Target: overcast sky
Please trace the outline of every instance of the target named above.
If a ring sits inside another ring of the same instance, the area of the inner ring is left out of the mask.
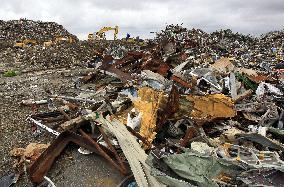
[[[72,33],[77,35],[81,39],[86,39],[88,33],[97,31],[104,26],[113,26],[118,25],[120,29],[119,37],[125,37],[126,33],[130,33],[132,36],[149,37],[155,36],[149,32],[154,31],[158,31],[164,28],[168,24],[182,24],[188,28],[199,28],[205,31],[210,32],[220,29],[229,28],[236,32],[256,35],[273,30],[278,30],[284,28],[284,0],[135,0],[39,0],[0,0],[0,19],[5,20],[24,18],[46,21],[54,21],[62,25]]]

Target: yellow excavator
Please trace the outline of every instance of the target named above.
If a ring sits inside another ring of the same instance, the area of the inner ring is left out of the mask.
[[[19,48],[23,48],[29,46],[33,46],[37,44],[37,41],[36,40],[28,39],[24,39],[23,41],[17,40],[14,45],[14,47]]]
[[[130,38],[122,38],[121,41],[132,44],[137,44],[141,46],[146,46],[147,44],[143,39],[139,39],[139,37],[137,38],[132,38],[128,37]]]
[[[43,44],[44,47],[49,47],[53,45],[53,44],[62,43],[66,43],[64,42],[69,43],[73,43],[75,41],[72,37],[66,36],[67,37],[63,36],[58,36],[53,40],[44,41]]]
[[[71,37],[65,36],[67,37],[63,36],[57,36],[55,39],[54,43],[58,43],[62,42],[73,43],[74,41],[75,40]]]
[[[43,46],[46,47],[48,47],[52,45],[53,44],[64,42],[73,43],[74,41],[75,40],[71,37],[69,37],[57,36],[54,41],[51,40],[43,42]],[[14,46],[16,48],[23,48],[37,45],[39,43],[35,40],[31,39],[26,39],[22,40],[19,40],[15,41]]]
[[[112,30],[114,30],[114,40],[118,39],[117,38],[117,36],[119,28],[120,27],[117,26],[113,27],[104,27],[99,30],[96,34],[95,36],[93,33],[88,34],[88,41],[92,41],[96,39],[97,40],[102,40],[100,39],[106,40],[105,33],[106,32]]]

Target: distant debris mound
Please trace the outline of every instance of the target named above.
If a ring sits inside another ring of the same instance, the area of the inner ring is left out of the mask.
[[[59,37],[62,37],[71,38],[75,41],[78,41],[78,38],[74,35],[68,32],[63,26],[58,24],[54,22],[48,22],[36,21],[24,19],[19,19],[21,20],[12,20],[6,21],[0,20],[0,38],[1,40],[12,41],[28,39],[37,40],[35,41],[42,42],[52,40],[54,40]]]

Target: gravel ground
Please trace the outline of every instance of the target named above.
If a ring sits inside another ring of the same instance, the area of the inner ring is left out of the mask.
[[[31,128],[25,120],[28,115],[32,113],[31,108],[19,106],[19,102],[24,99],[43,99],[50,92],[54,94],[69,94],[74,93],[73,84],[74,79],[84,71],[89,71],[87,70],[79,70],[75,68],[69,70],[63,69],[57,70],[41,71],[23,74],[13,77],[0,77],[0,150],[1,148],[0,157],[0,177],[13,172],[13,164],[14,158],[10,157],[9,152],[12,149],[18,147],[26,147],[30,142],[43,143],[50,143],[55,137],[47,133],[44,133],[37,137],[34,137],[31,132]],[[70,146],[58,160],[54,164],[47,176],[51,178],[55,183],[58,186],[78,187],[83,186],[109,187],[116,186],[123,178],[119,172],[100,156],[92,154],[87,156],[79,154],[76,146]],[[22,176],[20,181],[14,186],[33,186],[27,181],[26,176]]]

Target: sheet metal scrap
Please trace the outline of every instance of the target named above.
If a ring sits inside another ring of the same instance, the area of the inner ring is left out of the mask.
[[[223,73],[227,73],[233,71],[235,67],[230,60],[231,59],[226,58],[222,58],[218,60],[213,64],[211,65],[213,69],[217,69],[216,70],[221,72]]]
[[[272,105],[268,106],[268,110],[261,116],[259,123],[260,126],[264,126],[268,127],[272,125],[277,121],[278,121],[279,117],[278,110],[277,111],[277,106],[274,104],[270,104]]]
[[[211,71],[213,70],[209,68],[197,68],[193,70],[190,73],[190,75],[200,78],[196,81],[202,82],[200,81],[204,81],[208,84],[215,89],[220,90],[218,91],[222,90],[221,86],[220,86],[216,77],[215,72]]]
[[[207,118],[207,120],[211,120],[217,118],[228,118],[236,116],[236,112],[234,108],[234,104],[231,98],[224,96],[226,95],[220,94],[215,94],[211,95],[201,96],[192,95],[188,95],[187,98],[190,101],[194,103],[193,109],[189,116],[191,116],[195,118]]]
[[[141,73],[141,77],[143,81],[142,84],[143,85],[149,86],[157,90],[164,90],[170,87],[171,83],[168,79],[165,78],[161,75],[157,73],[155,73],[149,70],[143,70]]]
[[[234,99],[234,101],[237,97],[237,90],[236,83],[235,74],[234,73],[230,73],[230,90],[232,99]]]
[[[163,110],[166,106],[166,100],[165,96],[163,92],[159,92],[152,89],[151,88],[143,87],[138,90],[138,98],[140,98],[133,102],[136,109],[137,108],[142,114],[141,127],[139,132],[141,136],[146,138],[149,143],[152,143],[156,135],[156,129],[158,113],[158,110]],[[144,144],[145,148],[149,148],[150,145],[145,145]]]
[[[265,167],[270,168],[280,168],[282,167],[284,163],[280,158],[280,157],[277,152],[265,151],[259,151],[255,149],[226,143],[217,148],[216,153],[218,156],[227,160],[236,161],[242,162],[249,165],[250,167],[257,168],[261,168]]]
[[[29,173],[31,181],[38,184],[42,182],[44,179],[45,174],[46,174],[51,167],[56,158],[60,155],[63,150],[70,142],[74,142],[79,145],[95,152],[97,152],[89,142],[90,141],[84,141],[85,139],[80,136],[70,132],[66,131],[66,132],[61,133],[52,143],[40,156],[35,162],[33,162],[29,169]]]
[[[237,103],[243,100],[252,96],[253,92],[254,91],[250,89],[248,90],[247,90],[244,92],[236,96],[235,101],[235,103]]]
[[[182,178],[187,179],[186,182],[194,186],[218,186],[218,182],[228,183],[232,180],[239,174],[246,169],[239,165],[235,162],[228,161],[210,156],[206,156],[197,152],[190,150],[185,150],[185,152],[180,154],[173,154],[162,157],[163,162],[177,175]],[[181,178],[177,178],[174,181],[169,178],[166,180],[162,179],[161,181],[168,185],[169,179],[172,184],[178,184],[176,180],[179,179]]]
[[[129,81],[131,82],[133,79],[129,73],[126,73],[121,70],[116,68],[116,66],[112,63],[114,63],[113,60],[114,60],[112,56],[108,55],[106,55],[103,60],[102,67],[101,65],[100,69],[113,73],[117,75],[119,79],[125,83],[127,83]]]
[[[114,66],[117,68],[122,68],[122,66],[125,70],[126,68],[128,69],[130,65],[132,69],[133,68],[135,69],[138,68],[134,66],[138,66],[142,63],[139,63],[139,61],[144,55],[144,53],[143,52],[133,51],[129,51],[123,58],[116,60],[115,59]]]
[[[168,165],[164,163],[160,156],[156,155],[160,153],[154,153],[155,150],[148,155],[146,162],[151,168],[151,175],[155,177],[158,181],[166,185],[167,186],[189,187],[193,187],[197,185],[193,185],[186,179],[181,177],[171,170]]]
[[[180,145],[183,147],[187,147],[187,144],[188,146],[190,140],[192,140],[196,135],[197,137],[198,132],[196,128],[197,127],[192,126],[188,127],[188,128],[184,136],[180,141]]]
[[[284,142],[284,130],[279,129],[277,128],[269,127],[268,126],[267,131],[273,135],[273,137],[277,138],[278,139],[282,142]]]
[[[267,92],[272,94],[275,95],[282,96],[283,94],[280,89],[279,89],[271,84],[263,82],[261,82],[258,86],[258,87],[256,91],[256,95],[259,97],[263,97],[266,92],[267,94]]]
[[[251,141],[257,143],[262,146],[270,148],[276,150],[284,151],[284,145],[281,143],[275,140],[273,140],[269,138],[263,136],[259,134],[253,133],[249,133],[247,134],[239,134],[237,135],[239,140],[244,140]]]
[[[238,104],[235,105],[235,109],[238,111],[245,112],[266,112],[267,110],[267,106],[273,105],[273,103],[264,101],[265,102],[253,102]]]
[[[90,142],[91,142],[96,149],[99,153],[99,155],[103,156],[106,160],[107,160],[116,168],[123,174],[126,175],[128,174],[128,170],[127,172],[126,167],[114,148],[107,137],[102,128],[98,127],[100,132],[101,132],[104,140],[108,146],[112,154],[111,156],[106,153],[103,148],[102,148],[100,144],[99,144],[86,133],[81,129],[79,129],[80,134]],[[118,163],[115,162],[112,158],[113,154],[114,156],[114,158],[117,159]]]
[[[205,155],[210,155],[214,150],[214,148],[207,145],[209,144],[202,142],[192,142],[191,145],[191,149]]]
[[[113,66],[109,66],[106,68],[102,70],[108,71],[117,75],[118,78],[125,83],[132,82],[134,80],[132,76],[130,74],[126,73],[121,70],[116,68]]]
[[[278,187],[284,186],[284,182],[283,180],[284,176],[284,172],[283,171],[272,168],[264,168],[260,169],[254,169],[241,173],[237,178],[237,180],[242,182],[242,184],[244,184],[248,186],[280,186]]]
[[[179,110],[179,95],[177,87],[174,85],[173,85],[167,101],[166,107],[163,111],[163,112],[159,117],[158,115],[158,120],[156,128],[156,131],[159,131],[162,127],[162,126],[166,121],[167,120],[173,118],[175,113]]]
[[[194,83],[189,83],[186,81],[177,76],[173,75],[171,78],[174,82],[178,83],[184,87],[186,88],[193,89],[194,85]]]
[[[252,76],[248,75],[248,78],[252,81],[257,83],[261,83],[263,81],[269,81],[270,77],[266,75],[260,74],[256,74],[258,75],[250,75]]]
[[[222,142],[226,142],[236,144],[238,143],[236,135],[239,134],[244,133],[243,131],[235,127],[233,127],[229,129],[224,131],[219,137],[221,138],[219,138]]]

